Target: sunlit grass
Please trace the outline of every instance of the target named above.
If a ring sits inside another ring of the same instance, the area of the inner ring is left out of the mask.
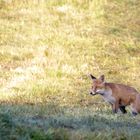
[[[112,139],[138,139],[139,135],[137,131],[139,128],[139,116],[134,120],[129,112],[127,115],[113,115],[109,106],[99,97],[91,97],[88,93],[90,86],[90,80],[87,75],[92,72],[96,77],[104,73],[107,81],[128,84],[140,90],[139,84],[140,48],[140,2],[137,0],[112,0],[96,0],[92,1],[70,0],[52,0],[30,1],[26,0],[21,1],[17,0],[9,1],[0,0],[0,94],[1,92],[0,100],[2,105],[0,111],[2,114],[0,118],[0,126],[4,129],[0,132],[0,136],[9,139],[40,139],[44,140],[45,138],[52,139]]]

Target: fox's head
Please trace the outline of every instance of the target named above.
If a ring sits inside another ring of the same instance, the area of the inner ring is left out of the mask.
[[[105,79],[104,75],[102,75],[98,78],[94,77],[91,73],[90,76],[90,77],[92,81],[93,81],[92,86],[90,90],[90,94],[93,95],[99,94],[102,95],[105,93]]]

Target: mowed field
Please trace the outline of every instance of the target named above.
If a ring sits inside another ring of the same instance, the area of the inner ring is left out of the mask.
[[[128,113],[124,115],[120,113],[114,115],[109,104],[105,103],[101,97],[97,96],[89,96],[89,90],[92,84],[87,74],[91,73],[98,78],[101,74],[105,75],[106,81],[121,83],[135,87],[140,92],[140,0],[39,0],[0,0],[0,140],[113,140],[140,140],[140,115],[134,118],[131,114],[129,106],[127,109]]]

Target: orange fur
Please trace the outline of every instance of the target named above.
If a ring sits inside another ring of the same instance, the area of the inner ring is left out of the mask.
[[[104,77],[104,75],[103,75],[98,79],[97,80],[94,76],[90,75],[92,80],[93,80],[92,88],[91,89],[90,94],[94,95],[99,94],[103,96],[103,98],[111,104],[113,112],[116,113],[120,107],[120,110],[124,113],[126,113],[125,107],[129,105],[131,105],[132,114],[135,115],[137,115],[137,113],[140,113],[140,95],[137,90],[132,87],[126,85],[113,83],[109,83],[105,82]]]

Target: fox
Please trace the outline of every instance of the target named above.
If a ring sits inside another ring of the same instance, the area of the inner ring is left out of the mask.
[[[95,77],[91,74],[89,75],[92,81],[92,88],[91,86],[89,94],[93,96],[97,95],[101,95],[105,101],[106,101],[111,105],[113,114],[114,113],[117,113],[119,109],[123,114],[126,114],[127,112],[126,107],[130,105],[132,115],[135,116],[140,113],[140,95],[138,91],[134,88],[127,85],[114,83],[107,82],[105,81],[105,77],[106,76],[102,75],[98,78]]]

